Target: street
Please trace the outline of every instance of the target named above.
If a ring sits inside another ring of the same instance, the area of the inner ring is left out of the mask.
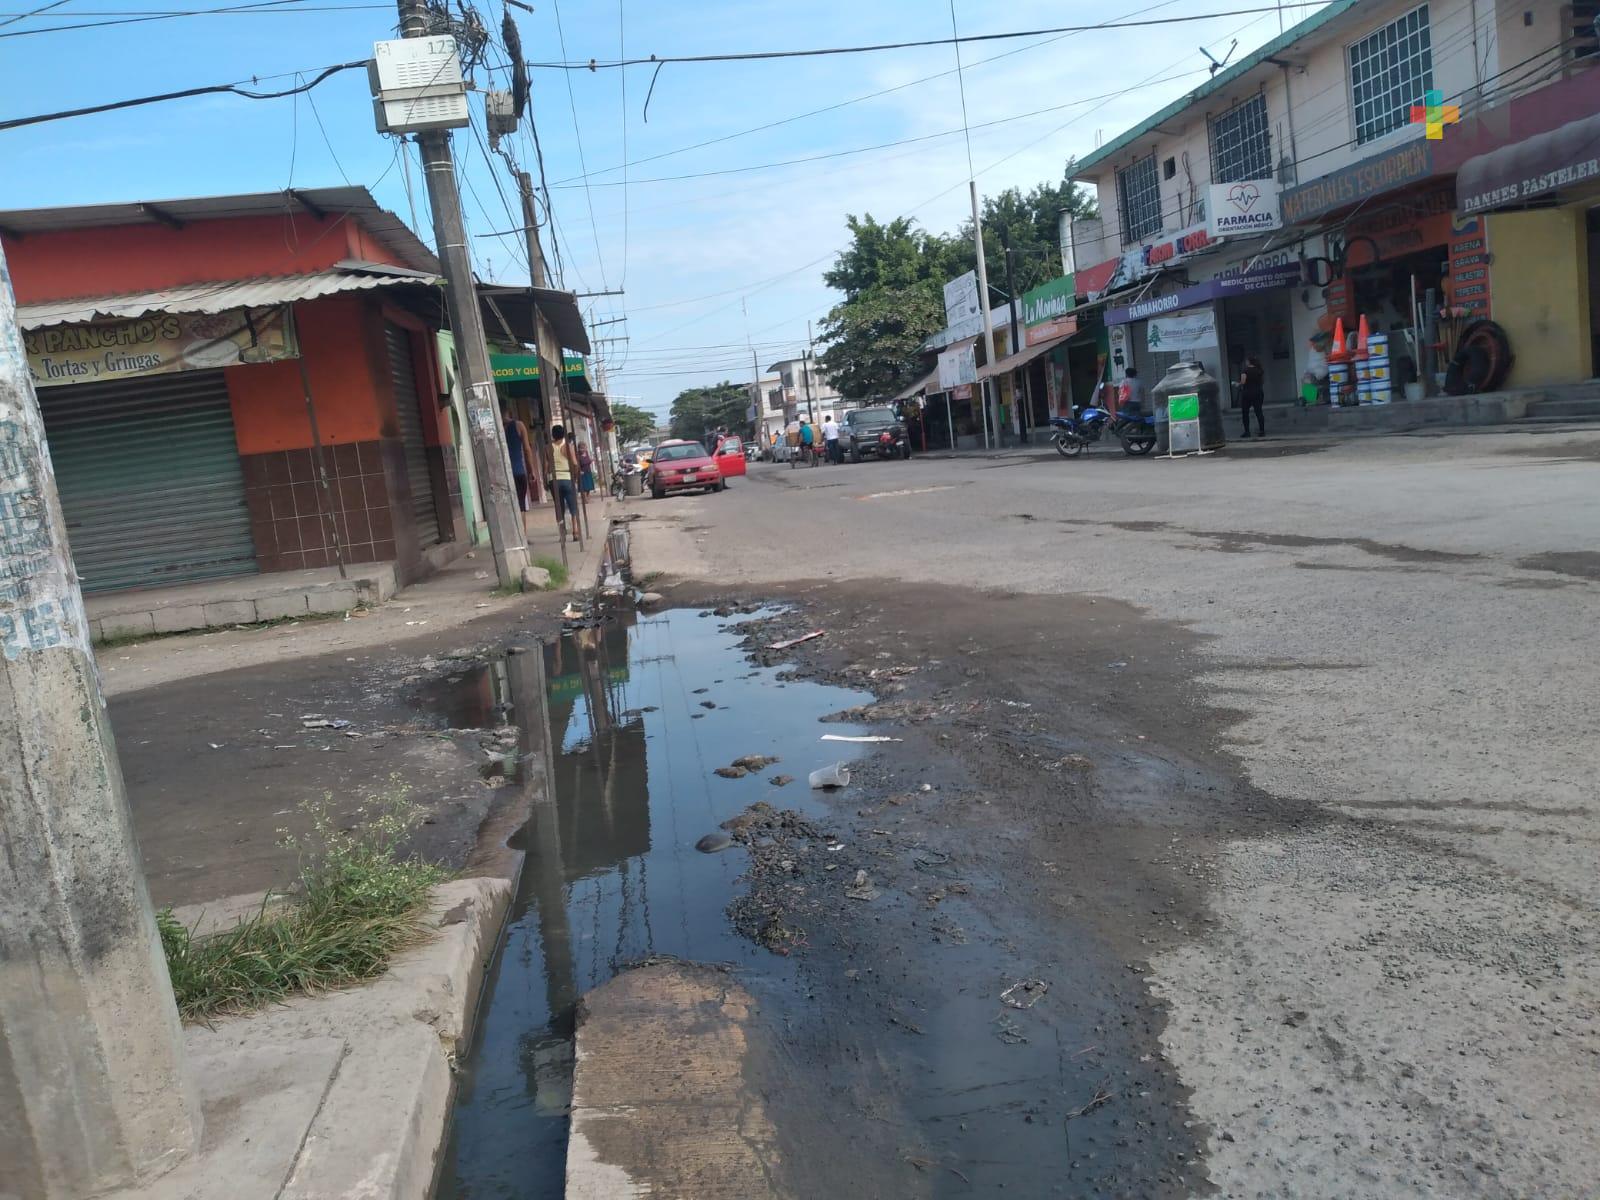
[[[1550,428],[1279,445],[1208,459],[1130,461],[1105,453],[1069,463],[1030,453],[803,469],[761,464],[726,494],[633,502],[636,569],[669,595],[786,599],[828,636],[795,651],[801,672],[860,683],[875,657],[914,668],[872,729],[905,739],[868,762],[880,794],[916,777],[938,780],[933,800],[835,812],[852,841],[886,833],[950,849],[952,866],[993,883],[972,895],[1001,954],[977,967],[1045,977],[1052,990],[1025,1018],[1060,1004],[1107,1062],[1050,1094],[1136,1121],[1105,1126],[1097,1151],[1066,1151],[1061,1194],[1183,1195],[1207,1179],[1226,1196],[1571,1196],[1586,1193],[1600,1168],[1596,1082],[1595,801],[1590,779],[1600,703],[1583,644],[1593,620],[1600,554],[1591,508],[1600,434]],[[1001,978],[963,976],[917,914],[858,918],[854,961],[880,962],[879,1011],[847,1000],[855,1039],[885,1010],[921,1027],[882,1032],[912,1046],[930,1080],[992,1032],[918,1017]],[[1040,1185],[1019,1152],[1037,1108],[990,1111],[955,1130],[901,1092],[936,1162],[960,1173],[980,1195],[1002,1182]],[[878,1084],[834,1062],[838,1095],[894,1093],[893,1055]],[[816,931],[799,957],[827,961]],[[1027,969],[1029,954],[1054,957],[1050,972]],[[1038,1066],[1022,1049],[1015,1075]],[[870,1121],[849,1136],[871,1143]]]

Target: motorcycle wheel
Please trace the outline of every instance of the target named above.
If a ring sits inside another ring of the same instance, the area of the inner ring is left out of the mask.
[[[1124,438],[1122,442],[1125,453],[1131,456],[1142,456],[1149,453],[1156,446],[1156,439],[1151,436],[1142,438]]]
[[[1060,455],[1066,458],[1076,457],[1083,449],[1083,443],[1078,439],[1065,434],[1059,434],[1054,440],[1055,447]]]

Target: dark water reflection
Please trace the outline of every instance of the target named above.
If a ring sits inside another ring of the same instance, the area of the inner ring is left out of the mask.
[[[776,669],[751,667],[727,622],[677,610],[567,635],[546,651],[543,665],[551,716],[553,802],[539,804],[524,836],[528,859],[468,1060],[463,1066],[452,1137],[438,1190],[440,1197],[559,1197],[563,1186],[574,1006],[580,994],[608,980],[621,965],[655,954],[737,963],[767,976],[785,975],[792,966],[734,935],[724,912],[746,862],[742,849],[707,856],[694,850],[695,841],[756,800],[818,811],[803,781],[810,770],[848,754],[848,748],[819,742],[821,731],[819,716],[868,700],[863,694],[807,682],[779,683]],[[537,662],[525,654],[452,681],[453,720],[491,723],[509,702],[518,718],[538,708],[517,698],[538,676]],[[718,779],[713,769],[748,753],[779,756],[782,765],[743,780]],[[524,749],[539,749],[545,731],[523,728]],[[777,770],[798,780],[781,790],[766,781]]]

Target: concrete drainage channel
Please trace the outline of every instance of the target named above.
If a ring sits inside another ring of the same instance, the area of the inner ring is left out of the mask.
[[[552,783],[516,844],[527,859],[486,988],[470,1052],[460,1069],[453,1127],[437,1186],[438,1197],[548,1197],[566,1189],[575,1017],[581,996],[640,963],[729,963],[741,977],[763,979],[773,996],[789,990],[795,964],[736,934],[725,910],[740,893],[746,853],[700,853],[695,843],[759,799],[820,818],[823,806],[805,787],[804,776],[819,760],[818,718],[870,699],[846,688],[780,678],[779,668],[752,666],[740,649],[737,622],[686,609],[650,614],[625,613],[608,622],[570,630],[545,650]],[[434,699],[456,719],[498,721],[506,710],[493,681],[504,674],[493,663]],[[626,525],[612,524],[601,574],[602,587],[617,588],[627,551]],[[730,780],[713,772],[748,755],[786,763]],[[702,981],[681,975],[665,982],[680,996],[708,996]],[[770,781],[785,769],[800,780],[782,787]],[[601,1178],[615,1180],[617,1168],[596,1164]],[[640,1026],[611,1016],[618,1031]]]

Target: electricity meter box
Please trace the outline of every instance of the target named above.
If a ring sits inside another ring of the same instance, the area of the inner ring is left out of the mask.
[[[461,70],[458,48],[454,38],[447,36],[428,36],[375,42],[373,60],[367,64],[378,126],[379,132],[406,133],[465,127],[470,124],[465,85]]]

